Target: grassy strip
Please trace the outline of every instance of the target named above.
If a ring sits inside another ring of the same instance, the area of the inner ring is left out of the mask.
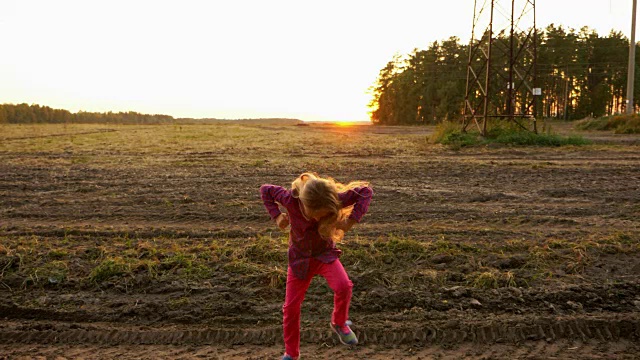
[[[636,114],[630,114],[628,115],[620,115],[591,119],[581,120],[576,124],[576,128],[583,130],[597,130],[612,131],[617,134],[640,134],[640,115]]]
[[[589,141],[580,136],[562,136],[550,133],[535,133],[521,129],[513,124],[501,123],[491,123],[488,129],[486,137],[482,137],[478,131],[462,132],[460,123],[444,122],[437,126],[435,131],[430,138],[431,142],[443,144],[455,149],[472,146],[492,144],[497,144],[521,146],[546,146],[585,145],[590,144]]]
[[[245,240],[209,239],[128,239],[114,238],[95,240],[76,238],[7,237],[0,239],[0,281],[7,287],[113,286],[117,284],[124,284],[129,288],[141,279],[150,282],[188,281],[193,282],[214,281],[281,289],[285,286],[287,241],[286,236],[259,235]],[[583,275],[595,259],[604,256],[637,255],[640,251],[640,239],[636,234],[616,233],[605,237],[575,241],[560,239],[519,239],[497,242],[463,242],[447,239],[444,234],[431,241],[422,241],[390,235],[376,239],[355,238],[339,246],[344,250],[342,261],[353,276],[357,277],[361,288],[372,288],[378,286],[398,287],[463,285],[486,289],[515,286],[534,286],[539,280],[562,276]]]

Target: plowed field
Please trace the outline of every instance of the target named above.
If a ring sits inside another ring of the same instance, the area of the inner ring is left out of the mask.
[[[312,171],[341,181],[368,180],[375,192],[369,212],[338,246],[344,251],[342,261],[355,286],[350,315],[361,343],[354,349],[342,347],[331,335],[328,324],[332,308],[332,293],[322,278],[314,279],[302,308],[303,359],[461,359],[465,358],[588,359],[636,358],[640,345],[640,136],[583,132],[593,145],[557,147],[486,146],[453,150],[426,142],[432,128],[245,125],[239,124],[138,126],[108,125],[2,125],[0,134],[0,358],[173,359],[275,359],[283,352],[280,322],[286,272],[287,236],[270,221],[257,192],[264,182],[286,186],[301,172]],[[576,133],[568,123],[552,125],[561,133]]]

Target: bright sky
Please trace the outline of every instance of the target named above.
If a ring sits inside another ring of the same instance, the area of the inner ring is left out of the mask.
[[[152,0],[2,0],[0,4],[0,31],[3,47],[0,57],[0,103],[30,103],[77,111],[133,111],[178,117],[243,118],[285,117],[306,120],[367,120],[368,89],[374,82],[380,70],[396,53],[407,54],[415,48],[424,49],[432,42],[458,36],[464,44],[470,40],[474,0],[387,0],[326,0],[322,1],[280,0],[176,0],[172,1]],[[538,28],[553,23],[578,29],[586,24],[604,36],[614,29],[630,36],[632,0],[536,0]],[[497,0],[509,8],[511,0]]]

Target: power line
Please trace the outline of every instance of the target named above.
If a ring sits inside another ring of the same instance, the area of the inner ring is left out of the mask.
[[[627,74],[627,104],[626,113],[631,114],[634,110],[633,94],[634,90],[634,84],[635,76],[634,72],[635,68],[635,52],[636,48],[635,39],[636,17],[637,0],[633,0],[632,13],[632,25],[631,36],[629,47],[628,76]]]

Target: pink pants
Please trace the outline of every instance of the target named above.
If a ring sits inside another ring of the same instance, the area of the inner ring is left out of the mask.
[[[313,277],[318,274],[322,276],[326,279],[329,286],[334,291],[334,307],[331,322],[335,324],[344,324],[348,319],[348,314],[352,292],[353,283],[349,279],[347,274],[343,266],[338,259],[328,264],[323,263],[315,259],[311,259],[307,278],[302,280],[294,276],[290,267],[288,269],[285,301],[283,307],[283,328],[285,348],[285,352],[293,357],[299,357],[300,337],[300,318],[301,306],[308,288]]]

